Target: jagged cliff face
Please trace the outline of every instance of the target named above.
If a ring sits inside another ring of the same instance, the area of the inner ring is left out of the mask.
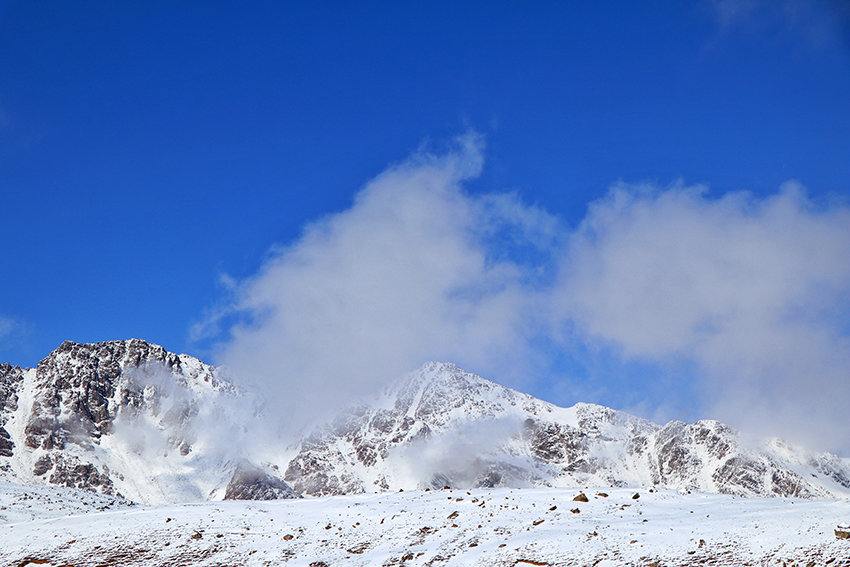
[[[246,396],[211,367],[188,355],[177,355],[139,339],[92,344],[65,343],[31,370],[0,364],[0,475],[27,483],[46,483],[86,489],[151,503],[227,498],[266,499],[437,487],[650,486],[751,496],[788,496],[808,498],[850,494],[850,461],[827,454],[813,455],[775,440],[754,448],[745,447],[736,431],[714,420],[687,424],[675,421],[661,426],[628,414],[592,404],[561,408],[470,374],[451,364],[430,363],[390,385],[372,399],[364,400],[299,440],[276,439],[235,409],[246,406]]]
[[[15,445],[9,433],[5,427],[10,415],[18,409],[18,396],[17,392],[23,379],[23,372],[21,368],[3,362],[0,366],[0,457],[12,457]]]
[[[86,489],[147,502],[205,499],[240,471],[228,452],[210,459],[205,450],[195,451],[203,410],[223,410],[239,401],[242,392],[218,375],[214,368],[186,355],[177,355],[139,339],[89,344],[66,342],[31,370],[5,365],[0,367],[0,456],[7,457],[0,465],[4,474],[25,482],[41,482]]]

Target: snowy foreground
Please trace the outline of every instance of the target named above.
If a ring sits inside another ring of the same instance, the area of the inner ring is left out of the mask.
[[[836,538],[833,528],[850,520],[850,500],[746,499],[714,494],[686,494],[665,490],[653,492],[619,488],[584,489],[588,502],[574,501],[576,489],[496,489],[420,491],[259,502],[221,501],[151,507],[131,506],[97,494],[54,488],[2,484],[0,492],[0,564],[17,566],[196,565],[301,565],[317,567],[343,565],[520,565],[567,565],[603,567],[617,565],[811,565],[850,566],[850,540]]]

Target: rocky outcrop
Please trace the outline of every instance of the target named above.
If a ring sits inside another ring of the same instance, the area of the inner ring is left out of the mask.
[[[25,370],[6,364],[0,366],[0,456],[11,457],[14,451],[24,450],[26,454],[18,463],[30,463],[30,470],[13,470],[9,463],[5,463],[3,470],[15,477],[110,494],[117,493],[116,483],[122,483],[125,476],[139,476],[133,462],[147,467],[161,461],[162,466],[153,466],[173,482],[184,483],[181,473],[167,471],[191,470],[194,465],[173,460],[170,454],[188,457],[192,452],[197,428],[194,424],[199,412],[200,397],[235,397],[239,392],[233,385],[217,376],[214,368],[188,356],[171,353],[162,347],[136,339],[85,344],[66,341],[33,369]],[[27,411],[17,413],[19,438],[14,440],[5,426],[17,408],[25,375],[30,382],[31,403]],[[161,436],[165,441],[165,447],[156,449],[155,454],[135,455],[146,439],[157,441]],[[132,496],[145,501],[146,488],[135,481],[125,488],[137,490]],[[132,441],[129,445],[112,440],[120,421],[124,436]],[[125,449],[132,451],[127,455],[115,453]]]
[[[272,500],[301,498],[302,496],[296,492],[285,482],[279,478],[243,460],[237,467],[226,489],[224,497],[225,500]]]
[[[89,462],[84,462],[75,457],[59,454],[53,455],[53,468],[49,478],[51,484],[61,485],[65,487],[90,490],[109,495],[114,494],[113,484],[108,467],[103,466],[98,467]],[[119,492],[118,497],[124,498]]]
[[[180,356],[167,352],[163,347],[135,339],[127,341],[115,341],[93,344],[81,344],[67,341],[38,364],[36,371],[36,395],[25,430],[27,446],[31,448],[62,449],[69,443],[87,445],[110,433],[118,408],[138,410],[144,407],[144,398],[124,371],[131,369],[143,372],[146,366],[161,368],[168,372],[180,374]]]
[[[23,379],[23,372],[21,368],[17,366],[13,366],[7,363],[2,363],[0,366],[0,457],[12,457],[15,445],[5,427],[7,421],[10,413],[16,411],[18,407],[18,396],[17,391]]]

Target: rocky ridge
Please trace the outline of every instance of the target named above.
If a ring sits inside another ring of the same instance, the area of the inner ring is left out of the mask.
[[[363,400],[291,444],[262,432],[249,396],[225,378],[219,370],[190,356],[173,354],[159,346],[135,339],[92,344],[65,343],[31,370],[0,364],[0,476],[19,483],[61,485],[153,503],[222,499],[269,499],[434,488],[637,486],[738,495],[813,498],[850,495],[850,460],[827,454],[813,454],[774,439],[751,448],[734,429],[711,419],[691,424],[674,421],[663,426],[593,403],[561,408],[463,371],[453,364],[432,362],[392,383],[374,397]]]

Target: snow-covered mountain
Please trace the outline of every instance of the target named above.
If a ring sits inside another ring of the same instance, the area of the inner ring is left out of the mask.
[[[429,363],[341,413],[328,423],[316,425],[302,439],[276,439],[250,396],[209,365],[140,340],[86,344],[66,342],[31,370],[0,364],[0,477],[22,484],[51,484],[90,490],[150,504],[214,499],[266,499],[434,488],[640,486],[752,496],[778,496],[810,498],[850,495],[850,461],[828,454],[814,454],[776,440],[747,446],[736,431],[716,421],[658,424],[591,403],[561,408],[499,385],[445,363]]]
[[[387,387],[380,395],[338,415],[331,423],[319,427],[299,443],[299,451],[287,466],[284,478],[300,493],[318,495],[421,488],[512,487],[644,486],[749,496],[783,496],[813,498],[850,494],[850,461],[828,454],[812,454],[775,439],[748,448],[737,431],[719,422],[706,420],[691,424],[674,421],[662,426],[611,408],[581,403],[569,408],[561,408],[466,372],[452,364],[430,363]]]

